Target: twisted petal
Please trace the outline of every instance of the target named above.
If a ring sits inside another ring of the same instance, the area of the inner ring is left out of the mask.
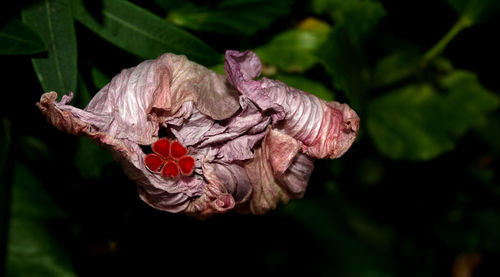
[[[106,124],[100,126],[99,130],[119,139],[127,139],[145,145],[153,143],[157,134],[159,125],[166,115],[175,114],[185,102],[192,101],[200,112],[216,120],[227,119],[239,109],[238,100],[238,94],[232,86],[228,85],[224,77],[213,72],[195,63],[188,61],[185,56],[179,56],[171,54],[165,54],[154,60],[148,60],[135,67],[123,70],[120,74],[114,77],[111,82],[98,92],[85,109],[87,112],[107,119]]]
[[[299,149],[298,142],[291,137],[278,131],[268,128],[266,135],[262,143],[261,147],[256,150],[254,159],[245,166],[247,172],[253,187],[253,193],[248,205],[248,209],[251,213],[258,214],[263,214],[275,208],[278,202],[288,202],[290,198],[298,198],[302,197],[306,189],[309,177],[312,172],[314,167],[312,159],[303,154],[298,153]]]
[[[327,102],[307,93],[288,86],[282,82],[265,78],[261,80],[254,80],[256,72],[260,72],[260,64],[256,66],[256,56],[253,52],[247,51],[242,53],[235,51],[227,51],[225,67],[230,81],[241,93],[249,98],[260,108],[264,110],[272,110],[277,113],[272,117],[277,123],[275,128],[289,135],[301,142],[303,151],[314,158],[336,158],[345,153],[355,140],[359,126],[359,118],[356,113],[346,105],[335,102]]]
[[[140,198],[153,207],[168,212],[182,212],[202,218],[233,209],[246,213],[263,214],[275,208],[278,203],[303,196],[316,158],[336,158],[344,154],[354,141],[359,127],[359,119],[355,112],[346,105],[335,102],[326,102],[310,94],[288,86],[282,82],[265,78],[258,80],[262,66],[257,56],[252,52],[226,51],[226,78],[188,60],[183,56],[167,54],[125,70],[113,78],[111,82],[99,91],[84,110],[69,105],[73,95],[64,95],[58,103],[55,91],[43,94],[38,106],[50,123],[62,130],[74,135],[85,135],[110,151],[123,168],[128,177],[137,183]],[[143,146],[152,144],[159,139],[160,129],[164,129],[169,139],[187,147],[191,166],[194,158],[194,170],[174,178],[167,178],[155,171],[148,170],[144,163],[147,153],[143,153]]]

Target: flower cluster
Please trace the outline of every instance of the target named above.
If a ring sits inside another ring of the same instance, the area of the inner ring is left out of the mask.
[[[171,142],[166,138],[161,138],[151,145],[154,153],[148,155],[144,158],[144,162],[147,168],[153,172],[160,173],[165,178],[170,178],[174,179],[179,177],[179,173],[185,176],[189,176],[193,173],[195,162],[194,158],[186,154],[189,152],[180,142],[176,141]]]

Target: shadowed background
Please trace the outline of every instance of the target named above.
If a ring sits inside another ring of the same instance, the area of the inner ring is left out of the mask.
[[[2,8],[0,31],[3,97],[0,103],[0,268],[6,276],[92,276],[130,274],[144,276],[177,274],[226,274],[246,276],[267,274],[333,276],[498,276],[500,255],[500,184],[499,173],[500,128],[498,68],[500,43],[491,40],[498,32],[498,0],[394,1],[358,0],[300,0],[140,1],[103,0],[99,1],[45,0],[28,1]],[[349,103],[362,117],[359,138],[341,159],[317,161],[305,198],[291,202],[264,216],[253,216],[230,213],[199,221],[188,217],[154,210],[138,199],[135,184],[126,178],[120,166],[105,152],[85,138],[73,137],[58,131],[47,123],[35,105],[44,91],[75,92],[74,105],[83,108],[93,95],[121,70],[166,52],[186,55],[190,59],[222,73],[223,54],[226,49],[254,50],[264,62],[263,74],[312,93],[324,99]]]

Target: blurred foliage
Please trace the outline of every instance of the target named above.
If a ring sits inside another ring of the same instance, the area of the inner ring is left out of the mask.
[[[1,102],[0,165],[0,262],[1,276],[88,276],[131,274],[147,276],[187,270],[194,275],[220,271],[247,276],[267,274],[321,276],[498,276],[500,253],[500,109],[498,74],[500,44],[492,39],[498,30],[500,2],[493,0],[392,1],[388,0],[302,0],[136,1],[112,0],[91,1],[69,0],[33,0],[3,5],[0,27],[0,53],[4,67],[10,69],[3,74],[4,93],[14,99]],[[140,201],[133,182],[127,179],[111,155],[86,139],[68,136],[49,126],[34,105],[43,91],[75,92],[74,105],[82,107],[121,70],[166,52],[186,55],[190,59],[223,73],[222,55],[226,49],[254,50],[263,61],[263,74],[328,100],[348,102],[361,116],[360,137],[344,157],[333,161],[317,161],[305,198],[293,201],[264,216],[252,216],[229,213],[200,222],[185,216],[156,211]]]
[[[125,1],[115,0],[103,0],[99,6],[91,6],[88,2],[84,2],[77,0],[72,0],[74,18],[100,36],[119,47],[129,52],[144,58],[154,58],[168,51],[185,54],[192,60],[207,64],[214,63],[220,60],[218,54],[212,48],[189,33],[178,28],[170,24],[146,10]]]
[[[297,28],[291,29],[275,35],[270,42],[261,47],[257,48],[255,51],[263,63],[267,63],[278,66],[282,70],[290,72],[303,72],[312,67],[318,63],[318,57],[314,56],[314,51],[324,42],[331,27],[326,23],[313,18],[307,18],[300,23]]]
[[[370,37],[371,33],[381,19],[386,14],[381,4],[377,1],[355,0],[350,1],[332,0],[318,0],[313,2],[314,10],[319,13],[327,13],[335,23],[328,35],[328,38],[322,45],[318,47],[316,53],[323,66],[332,77],[336,89],[343,90],[355,109],[360,109],[363,103],[369,80],[369,75],[368,62],[366,59],[363,42]]]
[[[369,132],[378,148],[387,156],[394,159],[425,160],[433,158],[445,151],[453,150],[455,138],[463,135],[469,127],[479,125],[485,121],[484,115],[500,105],[500,99],[493,93],[485,89],[477,82],[477,78],[472,73],[464,71],[454,71],[442,78],[440,88],[448,92],[439,92],[437,87],[424,83],[414,84],[389,92],[374,100],[371,104],[367,125]]]
[[[98,146],[85,137],[78,137],[73,162],[79,169],[81,174],[84,179],[98,178],[100,177],[105,166],[112,162],[111,154]],[[81,107],[87,106],[91,99],[91,95],[81,75],[78,81],[78,97],[75,104]],[[96,87],[101,88],[111,80],[101,71],[94,67],[91,70],[92,79]]]
[[[189,1],[180,1],[158,0],[156,2],[168,12],[168,20],[177,25],[183,27],[193,30],[225,34],[228,35],[249,36],[254,34],[258,31],[267,28],[273,21],[290,13],[291,6],[296,0],[277,0],[273,1],[261,0],[226,0],[218,2],[213,8],[206,5],[198,5]]]
[[[14,167],[12,188],[11,213],[9,227],[9,242],[7,252],[6,272],[8,276],[76,276],[66,249],[60,240],[68,236],[70,229],[66,221],[67,216],[64,211],[55,205],[37,179],[26,167],[16,163]]]
[[[32,54],[41,52],[47,49],[47,48],[44,42],[38,34],[19,20],[15,19],[3,25],[0,29],[0,54],[5,55],[28,54]]]
[[[500,8],[500,2],[493,0],[446,0],[460,15],[460,17],[472,24],[480,23],[490,19]]]
[[[5,268],[6,250],[7,244],[8,226],[10,210],[10,200],[12,176],[12,171],[13,165],[11,155],[12,151],[10,150],[12,145],[11,136],[11,130],[10,121],[6,118],[1,118],[1,129],[2,131],[0,135],[0,269]]]

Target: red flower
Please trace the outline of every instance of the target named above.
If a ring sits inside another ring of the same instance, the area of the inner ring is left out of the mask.
[[[195,161],[193,157],[187,155],[188,151],[180,142],[176,141],[171,142],[165,138],[161,138],[151,145],[154,153],[148,155],[143,159],[146,166],[150,171],[161,174],[166,179],[179,177],[179,172],[183,175],[188,176],[192,174],[195,166]]]

